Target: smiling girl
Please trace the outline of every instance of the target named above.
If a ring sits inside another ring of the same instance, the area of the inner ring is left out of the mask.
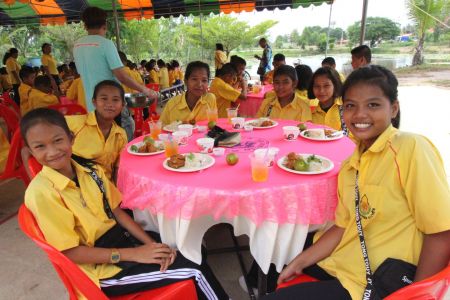
[[[362,299],[367,284],[366,275],[366,268],[357,227],[356,210],[361,217],[360,222],[366,245],[365,250],[370,260],[369,266],[372,273],[388,258],[394,258],[418,266],[413,281],[420,281],[442,270],[448,265],[450,258],[450,192],[441,158],[437,150],[429,140],[422,136],[397,130],[399,122],[398,82],[392,72],[380,66],[372,65],[354,71],[346,80],[343,89],[344,120],[349,129],[359,142],[353,155],[342,164],[338,179],[338,203],[335,215],[335,224],[327,231],[310,247],[302,252],[283,270],[278,279],[279,283],[287,281],[299,274],[305,273],[320,280],[296,285],[281,289],[266,299]]]
[[[265,98],[260,107],[257,113],[257,117],[268,117],[274,119],[284,119],[300,121],[310,121],[312,118],[310,108],[295,92],[297,85],[297,74],[293,66],[283,65],[275,70],[273,80],[273,85],[275,93],[267,93]]]
[[[187,88],[187,92],[178,95],[170,99],[164,108],[160,118],[163,125],[167,125],[175,121],[180,121],[192,123],[200,121],[207,120],[207,108],[217,109],[216,99],[213,93],[207,93],[210,75],[209,67],[207,64],[200,61],[195,61],[189,63],[186,69],[185,76],[185,84]]]

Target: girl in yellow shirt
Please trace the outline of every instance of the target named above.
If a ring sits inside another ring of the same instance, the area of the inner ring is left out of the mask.
[[[152,59],[145,65],[145,68],[148,73],[149,73],[148,77],[149,83],[154,83],[159,84],[159,78],[158,73],[155,68],[156,64],[156,60]]]
[[[311,69],[308,65],[300,64],[295,67],[295,68],[297,75],[298,81],[296,89],[296,94],[303,99],[308,105],[313,106],[317,100],[316,99],[312,100],[311,101],[308,97],[308,90],[313,74],[312,70]]]
[[[280,283],[302,273],[315,277],[321,281],[295,285],[280,290],[266,299],[288,299],[291,294],[298,298],[313,299],[362,299],[367,284],[366,275],[373,272],[388,258],[395,258],[417,266],[414,277],[408,279],[415,282],[425,279],[447,267],[450,255],[450,192],[441,157],[430,141],[423,136],[399,131],[400,111],[397,96],[398,82],[392,72],[380,66],[372,65],[353,71],[347,79],[343,87],[344,122],[359,142],[352,156],[342,164],[338,179],[338,203],[335,215],[335,225],[328,230],[310,247],[297,256],[280,274],[278,281]],[[359,228],[362,228],[365,243],[364,252],[361,245]],[[368,256],[370,263],[364,259],[363,252]],[[357,220],[357,211],[361,218]],[[382,299],[386,295],[378,294]]]
[[[30,112],[21,119],[21,130],[26,146],[39,163],[43,165],[42,171],[32,180],[25,193],[25,204],[33,214],[47,242],[60,251],[80,267],[102,290],[108,297],[117,296],[161,287],[180,280],[194,279],[199,297],[203,299],[230,299],[206,264],[199,265],[192,263],[167,245],[161,243],[159,236],[152,232],[147,233],[120,207],[121,195],[117,188],[110,182],[101,169],[96,167],[91,161],[72,155],[73,136],[63,116],[55,110],[41,108]],[[126,231],[132,238],[124,238]]]
[[[296,95],[295,91],[297,84],[297,75],[295,70],[292,66],[286,65],[282,65],[275,71],[273,84],[275,93],[267,93],[265,98],[260,107],[257,113],[257,117],[268,117],[274,119],[282,119],[295,120],[303,122],[307,121],[311,121],[312,118],[310,108],[301,98]]]
[[[176,96],[170,99],[164,108],[160,118],[163,125],[167,125],[175,121],[180,121],[192,123],[199,121],[207,120],[207,108],[217,109],[216,99],[213,93],[207,93],[210,73],[208,64],[199,61],[195,61],[188,64],[185,75],[185,83],[187,88],[187,92]]]

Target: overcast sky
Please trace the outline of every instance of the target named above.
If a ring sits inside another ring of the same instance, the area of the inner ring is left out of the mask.
[[[330,10],[330,5],[324,4],[320,6],[311,6],[307,8],[292,9],[258,12],[242,13],[235,15],[241,20],[247,21],[252,25],[256,24],[268,19],[277,20],[279,23],[270,30],[270,39],[274,40],[277,35],[288,34],[295,28],[301,33],[304,27],[318,25],[323,27],[327,27]],[[404,0],[369,0],[369,4],[367,14],[368,17],[386,17],[404,26],[411,22],[408,19]],[[363,0],[336,0],[332,7],[332,14],[331,21],[333,27],[340,27],[346,30],[349,25],[361,20]]]

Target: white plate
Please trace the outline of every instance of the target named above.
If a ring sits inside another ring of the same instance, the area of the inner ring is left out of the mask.
[[[245,122],[245,125],[252,125],[253,127],[253,129],[267,129],[272,128],[278,126],[278,122],[274,121],[275,120],[270,120],[273,124],[274,125],[263,127],[259,126],[260,123],[259,119],[253,119],[255,120],[250,120]]]
[[[322,174],[331,171],[334,167],[334,163],[329,159],[319,155],[314,156],[322,160],[322,169],[319,171],[298,171],[290,169],[285,166],[284,167],[284,162],[287,156],[284,156],[277,161],[277,165],[282,169],[288,172],[294,173],[297,174],[309,175]],[[297,153],[297,155],[300,155],[304,157],[308,157],[314,154],[311,154]]]
[[[307,129],[305,130],[300,132],[300,136],[301,136],[306,139],[317,141],[332,141],[340,139],[345,136],[344,135],[342,131],[334,130],[335,132],[334,136],[330,137],[321,138],[315,137],[305,136],[306,132],[323,130],[323,128],[314,128],[312,129]],[[331,128],[330,130],[332,130]]]
[[[212,157],[206,154],[198,153],[193,153],[195,156],[196,161],[200,159],[204,161],[203,162],[201,166],[195,167],[187,167],[185,166],[178,169],[173,168],[169,167],[167,163],[169,159],[169,158],[165,159],[163,163],[163,167],[169,171],[186,173],[187,172],[194,172],[206,169],[214,165],[216,160]],[[183,156],[187,156],[191,153],[184,153]]]
[[[163,127],[163,129],[164,131],[173,133],[174,132],[178,130],[174,128],[174,127],[176,126],[172,125],[170,124]],[[193,130],[197,129],[198,126],[197,125],[193,125]],[[175,125],[177,126],[181,125],[184,123],[179,123],[181,124]]]
[[[131,147],[134,145],[136,145],[138,148],[144,145],[144,142],[141,142],[128,146],[127,150],[130,154],[138,156],[150,156],[160,154],[165,152],[165,150],[163,149],[155,152],[143,153],[135,152],[131,150]],[[160,142],[162,141],[155,141],[156,146],[157,146],[164,143]]]

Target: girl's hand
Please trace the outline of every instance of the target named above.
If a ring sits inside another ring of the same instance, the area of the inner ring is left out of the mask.
[[[170,260],[170,256],[172,252],[170,248],[166,245],[161,243],[154,243],[152,244],[146,244],[139,247],[133,248],[133,261],[141,263],[146,263],[148,264],[153,263],[162,265],[165,260]]]
[[[174,261],[176,257],[176,250],[174,249],[170,249],[171,251],[169,258],[165,259],[161,264],[160,272],[165,272],[171,264],[173,264]]]
[[[284,269],[283,270],[280,274],[277,281],[277,285],[282,283],[290,280],[301,274],[302,274],[303,268],[296,260],[294,260]]]

